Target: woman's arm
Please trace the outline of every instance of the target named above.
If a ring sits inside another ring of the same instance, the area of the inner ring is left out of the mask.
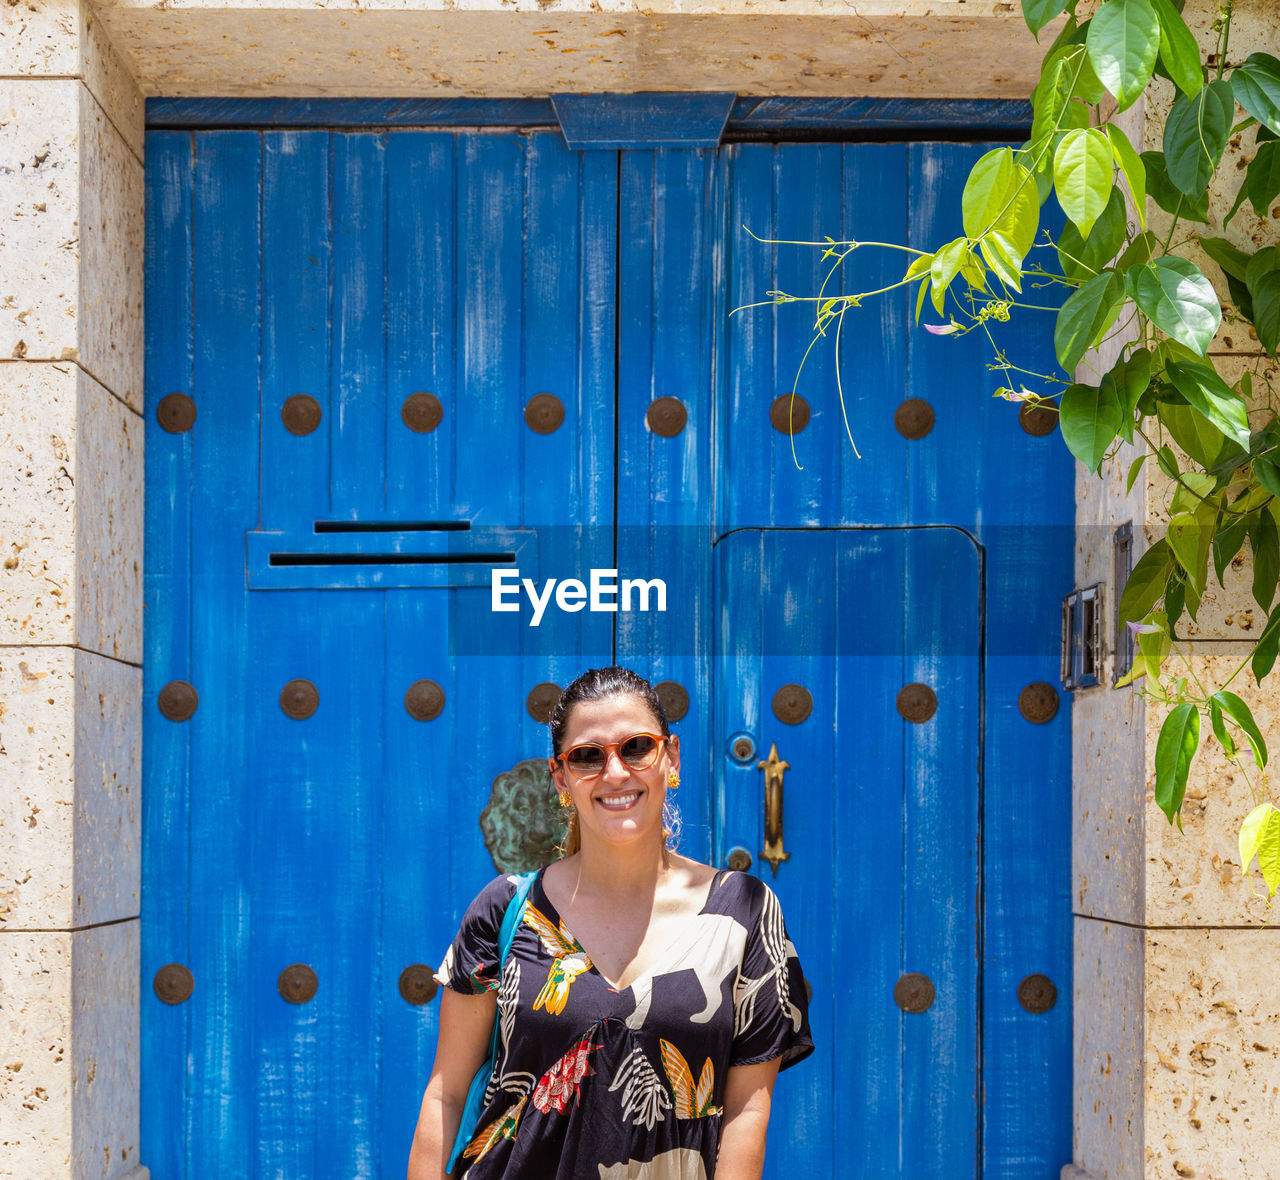
[[[730,1067],[726,1078],[721,1135],[716,1167],[716,1180],[760,1180],[765,1154],[765,1144],[772,1090],[780,1065],[780,1058],[765,1063]]]
[[[407,1180],[443,1180],[471,1080],[487,1055],[496,1013],[496,996],[492,991],[476,996],[461,994],[442,987],[437,1050],[432,1070],[424,1095],[409,1157]]]

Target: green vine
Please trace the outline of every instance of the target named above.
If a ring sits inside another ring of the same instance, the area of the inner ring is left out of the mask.
[[[1220,269],[1229,293],[1228,322],[1251,327],[1264,353],[1275,359],[1280,341],[1280,244],[1247,251],[1208,231],[1210,188],[1232,138],[1252,129],[1255,148],[1224,226],[1248,203],[1262,220],[1280,193],[1280,59],[1262,51],[1228,62],[1233,2],[1222,0],[1213,23],[1214,48],[1206,61],[1175,0],[1103,0],[1084,16],[1077,0],[1022,0],[1024,19],[1035,36],[1065,13],[1065,22],[1043,56],[1028,142],[987,152],[973,166],[960,199],[964,234],[928,253],[893,243],[834,241],[785,244],[818,248],[830,266],[813,296],[770,291],[763,305],[803,304],[815,312],[811,348],[831,331],[837,349],[844,316],[870,299],[914,286],[917,322],[927,297],[942,322],[924,326],[940,337],[984,332],[1004,382],[996,396],[1054,410],[1070,452],[1094,473],[1126,443],[1146,446],[1128,470],[1127,489],[1151,455],[1171,483],[1168,527],[1139,559],[1119,598],[1120,619],[1136,633],[1135,663],[1117,687],[1143,679],[1142,695],[1169,707],[1155,751],[1155,802],[1181,830],[1181,810],[1204,719],[1253,792],[1255,805],[1238,834],[1242,871],[1257,860],[1269,903],[1280,886],[1280,810],[1265,799],[1266,743],[1247,704],[1228,687],[1247,665],[1259,683],[1274,669],[1280,646],[1280,421],[1266,381],[1253,382],[1263,358],[1231,381],[1207,352],[1224,319],[1224,308],[1190,246]],[[1267,617],[1247,657],[1219,688],[1203,683],[1181,646],[1177,629],[1184,614],[1196,620],[1211,570],[1219,583],[1247,542],[1252,558],[1254,600]],[[1046,373],[1018,366],[997,344],[990,327],[1030,310],[1055,313],[1054,349],[1062,372]],[[1109,113],[1126,111],[1160,77],[1176,87],[1158,150],[1138,151]],[[832,294],[848,256],[865,249],[890,249],[911,255],[901,280],[872,291]],[[1056,237],[1040,229],[1041,208],[1052,193],[1067,219]],[[1045,308],[1023,291],[1057,286],[1067,291],[1060,304]],[[1147,224],[1148,200],[1170,217],[1163,239]],[[1055,267],[1028,260],[1034,249],[1057,260]],[[1105,371],[1095,365],[1099,355],[1118,357]]]

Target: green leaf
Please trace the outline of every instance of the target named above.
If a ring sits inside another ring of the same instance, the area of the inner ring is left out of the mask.
[[[1168,0],[1152,0],[1160,24],[1159,55],[1170,77],[1183,93],[1194,96],[1203,86],[1200,51],[1194,37],[1183,18]]]
[[[1022,0],[1022,7],[1025,20],[1031,32],[1038,38],[1038,34],[1051,20],[1062,12],[1066,6],[1067,0]]]
[[[1163,140],[1164,161],[1169,181],[1181,192],[1194,201],[1204,193],[1222,155],[1229,137],[1234,106],[1229,84],[1218,81],[1205,86],[1193,99],[1181,94],[1176,100],[1166,122]]]
[[[990,228],[1012,196],[1014,187],[1014,162],[1012,150],[1006,146],[985,153],[972,167],[962,193],[962,211],[964,232],[968,238],[976,240]]]
[[[1227,448],[1232,445],[1220,429],[1189,404],[1161,402],[1157,410],[1157,417],[1184,453],[1198,465],[1206,470],[1213,467],[1224,458]]]
[[[1152,258],[1158,243],[1152,231],[1144,231],[1131,242],[1116,264],[1116,269],[1123,274],[1133,267],[1146,264]]]
[[[1250,55],[1245,62],[1234,70],[1230,78],[1235,100],[1245,111],[1265,125],[1276,135],[1280,135],[1280,60],[1270,54],[1259,52]]]
[[[1119,360],[1108,373],[1103,376],[1101,384],[1110,384],[1121,407],[1122,415],[1122,429],[1126,442],[1132,442],[1135,410],[1141,397],[1150,383],[1150,353],[1144,348],[1135,350],[1128,360]]]
[[[941,314],[947,289],[959,270],[964,256],[969,250],[968,242],[963,238],[957,238],[936,253],[930,266],[931,298],[936,310]]]
[[[1253,558],[1253,572],[1252,593],[1255,600],[1264,611],[1270,611],[1280,577],[1280,533],[1271,512],[1265,510],[1256,514],[1249,535]]]
[[[1136,638],[1138,649],[1148,676],[1154,679],[1158,678],[1165,662],[1171,651],[1171,640],[1165,629],[1165,617],[1163,612],[1152,612],[1145,621],[1157,624],[1161,629],[1155,632],[1140,632]]]
[[[1164,721],[1158,738],[1155,759],[1156,774],[1155,800],[1171,824],[1183,803],[1190,766],[1199,744],[1200,717],[1195,704],[1185,703],[1175,707]]]
[[[1072,222],[1067,222],[1058,237],[1057,250],[1063,274],[1070,278],[1083,281],[1096,275],[1109,265],[1123,243],[1126,235],[1126,210],[1124,196],[1118,188],[1113,187],[1107,204],[1086,239]]]
[[[1105,129],[1116,161],[1125,179],[1136,210],[1141,228],[1145,229],[1146,171],[1140,156],[1133,147],[1125,133],[1114,124],[1108,123]]]
[[[1234,277],[1243,282],[1250,255],[1245,254],[1226,239],[1218,237],[1201,237],[1199,241],[1206,254],[1221,268],[1225,276]]]
[[[1113,270],[1107,270],[1082,285],[1064,303],[1058,313],[1055,329],[1054,344],[1059,362],[1068,373],[1072,372],[1086,351],[1095,345],[1116,320],[1124,301],[1124,282]]]
[[[1126,496],[1130,493],[1136,480],[1137,476],[1146,460],[1149,456],[1149,452],[1144,452],[1135,458],[1129,468],[1126,479]]]
[[[1133,682],[1138,678],[1146,675],[1146,668],[1139,653],[1135,653],[1129,671],[1112,686],[1119,689]]]
[[[1269,897],[1274,896],[1280,885],[1280,811],[1267,801],[1256,807],[1246,818],[1242,825],[1239,837],[1242,875],[1248,875],[1251,863],[1256,854]]]
[[[1249,165],[1241,192],[1246,194],[1258,218],[1268,218],[1270,202],[1280,194],[1280,141],[1268,141],[1259,145],[1255,156]]]
[[[1208,197],[1207,190],[1194,200],[1189,199],[1173,185],[1168,176],[1163,153],[1158,151],[1144,151],[1140,157],[1146,170],[1148,194],[1160,208],[1169,213],[1190,221],[1208,222]]]
[[[1105,0],[1091,19],[1086,39],[1090,60],[1099,79],[1116,98],[1120,110],[1127,109],[1145,89],[1151,77],[1159,49],[1160,27],[1155,10],[1147,0]]]
[[[1202,472],[1188,471],[1182,475],[1173,495],[1169,510],[1171,514],[1186,513],[1194,513],[1212,494],[1216,481],[1213,476]]]
[[[1247,452],[1250,444],[1250,434],[1245,403],[1210,366],[1196,362],[1170,362],[1166,367],[1167,376],[1192,407],[1198,411],[1231,440]]]
[[[1269,617],[1267,622],[1259,636],[1251,661],[1251,667],[1256,681],[1260,683],[1271,670],[1280,651],[1280,610],[1275,610]]]
[[[915,257],[904,275],[904,281],[914,279],[918,276],[929,276],[934,258],[933,254],[923,254]],[[928,281],[920,281],[917,294],[915,317],[916,323],[918,323],[926,293],[931,285]]]
[[[1274,356],[1280,343],[1280,247],[1270,246],[1257,251],[1249,262],[1246,271],[1246,285],[1252,301],[1254,326],[1260,343],[1266,351]]]
[[[1223,712],[1231,720],[1245,733],[1251,747],[1256,765],[1261,769],[1266,766],[1268,756],[1265,741],[1248,706],[1239,696],[1224,689],[1214,693],[1210,701],[1217,703]]]
[[[1172,516],[1169,522],[1167,536],[1170,548],[1179,564],[1186,573],[1189,586],[1195,589],[1197,595],[1202,595],[1207,580],[1207,565],[1211,547],[1212,529],[1208,527],[1194,514],[1187,512]]]
[[[1211,723],[1214,734],[1228,757],[1234,757],[1237,748],[1234,738],[1227,730],[1224,722],[1222,706],[1216,699],[1211,699],[1209,704]]]
[[[1171,448],[1166,445],[1162,445],[1157,452],[1158,467],[1170,478],[1176,480],[1180,474],[1176,460]]]
[[[1280,496],[1280,469],[1277,465],[1277,458],[1272,455],[1258,455],[1253,462],[1253,474],[1264,489],[1273,495]]]
[[[1130,621],[1137,622],[1149,613],[1163,595],[1173,566],[1173,557],[1166,540],[1162,538],[1151,545],[1142,556],[1129,575],[1120,597],[1118,609],[1118,624],[1122,626]]]
[[[1060,428],[1065,442],[1072,454],[1091,470],[1098,470],[1102,460],[1120,430],[1122,412],[1118,399],[1100,387],[1084,384],[1072,384],[1062,393],[1059,404]]]
[[[1224,577],[1226,569],[1240,549],[1247,533],[1247,524],[1243,517],[1232,517],[1215,535],[1213,543],[1213,556],[1215,572],[1220,585],[1224,585]]]
[[[1078,228],[1082,236],[1087,237],[1096,221],[1106,207],[1113,188],[1113,153],[1110,142],[1105,133],[1095,128],[1070,130],[1064,134],[1055,151],[1053,175],[1059,202],[1064,212]]]
[[[1021,267],[1024,255],[1018,252],[1014,244],[1000,233],[993,231],[983,237],[979,243],[979,249],[983,259],[1000,280],[1007,286],[1021,293]]]
[[[1165,333],[1203,357],[1221,321],[1221,309],[1212,285],[1191,262],[1176,256],[1154,258],[1150,264],[1135,267],[1125,276],[1130,295],[1144,315]]]

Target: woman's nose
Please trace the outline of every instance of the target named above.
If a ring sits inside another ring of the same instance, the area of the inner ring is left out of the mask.
[[[618,750],[608,750],[606,765],[603,772],[605,776],[616,779],[630,775],[630,769],[622,759]]]

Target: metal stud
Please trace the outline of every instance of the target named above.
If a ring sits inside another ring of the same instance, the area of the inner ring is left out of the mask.
[[[810,409],[806,400],[798,395],[785,394],[775,399],[770,410],[770,421],[775,429],[784,434],[798,434],[807,426],[810,416]]]
[[[445,703],[445,693],[438,683],[430,679],[422,679],[415,682],[407,689],[404,699],[404,707],[412,718],[419,721],[432,721],[442,713]]]
[[[683,403],[677,398],[668,396],[656,399],[650,405],[646,413],[646,421],[650,430],[657,435],[668,438],[677,436],[683,431],[687,423],[687,411]]]
[[[176,1005],[183,1003],[191,996],[194,986],[194,979],[190,970],[184,965],[177,963],[170,963],[161,967],[156,973],[153,980],[153,989],[157,997],[165,1004]]]
[[[1035,437],[1043,437],[1053,433],[1058,424],[1059,414],[1057,410],[1046,406],[1024,403],[1018,414],[1019,424],[1026,433]]]
[[[192,717],[197,710],[199,702],[197,690],[190,683],[183,680],[174,680],[165,685],[157,695],[157,706],[164,717],[175,722],[183,722]]]
[[[790,725],[798,725],[808,718],[812,711],[813,703],[811,695],[803,686],[796,684],[787,684],[776,690],[772,700],[772,708],[775,715],[780,721]]]
[[[440,425],[443,417],[443,407],[439,399],[432,393],[420,391],[409,395],[402,404],[401,415],[403,423],[414,433],[430,433]]]
[[[915,724],[922,724],[930,720],[937,711],[937,696],[930,687],[921,683],[911,683],[902,688],[898,693],[896,699],[896,709],[904,719]]]
[[[167,432],[176,434],[189,431],[196,421],[197,411],[195,403],[191,397],[181,392],[175,392],[167,395],[158,403],[156,412],[158,424]]]
[[[536,721],[543,724],[549,722],[551,714],[562,693],[562,689],[556,684],[549,682],[544,682],[535,686],[528,694],[526,700],[526,709],[530,716]]]
[[[524,415],[527,424],[536,434],[551,434],[560,427],[565,417],[564,405],[557,396],[549,393],[538,393],[526,405]]]
[[[1055,1005],[1057,997],[1057,988],[1048,977],[1042,974],[1030,974],[1020,982],[1017,991],[1018,1001],[1027,1012],[1034,1014],[1041,1014],[1047,1012]]]
[[[1058,712],[1059,702],[1058,694],[1054,686],[1046,682],[1033,682],[1022,689],[1018,698],[1018,709],[1022,716],[1031,723],[1043,724],[1053,719]]]
[[[318,987],[318,978],[315,971],[308,964],[298,963],[287,967],[280,973],[277,983],[279,994],[289,1003],[301,1005],[310,1001],[316,994]]]
[[[317,429],[322,419],[322,409],[317,400],[309,395],[297,394],[287,399],[282,406],[281,413],[282,422],[289,432],[297,436],[308,435]]]
[[[894,413],[894,425],[898,432],[907,439],[915,440],[928,436],[935,424],[935,415],[930,403],[921,398],[911,398],[902,402]]]
[[[670,680],[660,682],[655,686],[655,690],[663,707],[668,722],[677,722],[684,718],[689,708],[689,697],[687,691],[678,683]]]
[[[738,761],[744,763],[752,759],[756,751],[755,743],[749,735],[741,734],[732,741],[731,748],[732,756]]]
[[[319,694],[314,684],[305,679],[294,679],[287,683],[281,691],[279,699],[280,706],[286,715],[295,720],[304,720],[313,715],[319,705]]]
[[[437,991],[437,986],[431,967],[418,963],[409,965],[401,973],[399,979],[399,991],[403,999],[411,1005],[421,1006],[433,999]]]
[[[918,973],[908,973],[901,976],[894,988],[894,1001],[901,1010],[910,1014],[919,1014],[928,1010],[933,1004],[935,997],[935,987],[926,975]]]
[[[734,847],[729,852],[727,858],[727,866],[731,871],[748,872],[753,865],[753,857],[747,849],[740,847]]]

